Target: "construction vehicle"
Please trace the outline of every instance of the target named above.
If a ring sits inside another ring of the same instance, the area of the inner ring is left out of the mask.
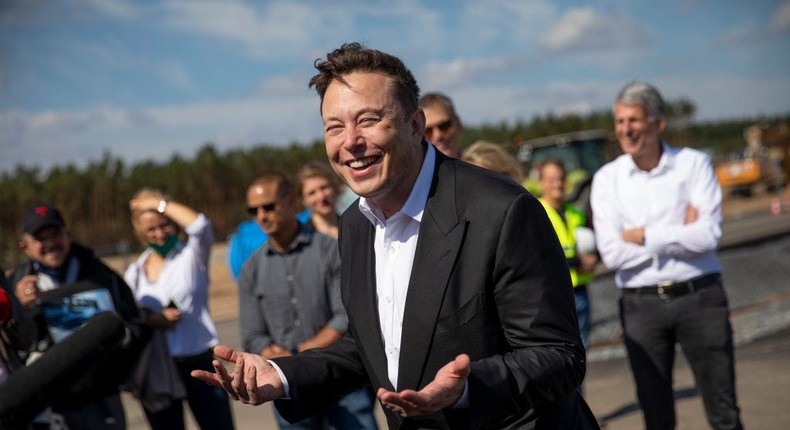
[[[540,187],[538,183],[538,176],[540,165],[550,159],[557,159],[562,160],[567,172],[565,193],[568,201],[585,212],[591,221],[590,194],[593,175],[602,166],[616,157],[621,152],[610,132],[603,130],[583,130],[532,139],[521,142],[515,142],[518,146],[517,158],[525,167],[526,179],[524,185],[533,195],[540,196]]]
[[[788,153],[788,129],[787,124],[783,123],[776,127],[770,127],[766,125],[755,125],[748,127],[744,130],[744,137],[746,141],[746,146],[743,151],[731,155],[727,160],[718,162],[715,167],[716,175],[723,189],[731,195],[749,197],[761,185],[766,192],[773,192],[781,190],[787,183],[790,178],[790,157]]]

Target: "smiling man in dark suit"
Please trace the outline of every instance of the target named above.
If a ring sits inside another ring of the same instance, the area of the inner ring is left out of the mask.
[[[270,361],[223,347],[214,348],[218,357],[236,364],[232,374],[215,361],[216,373],[196,371],[193,376],[224,388],[238,400],[256,405],[271,400],[288,420],[297,420],[321,411],[327,404],[361,386],[373,385],[384,408],[390,428],[450,429],[483,428],[510,429],[534,428],[579,429],[598,427],[577,391],[585,372],[585,354],[579,336],[568,269],[560,244],[540,203],[518,185],[498,175],[441,154],[424,139],[425,115],[418,106],[419,88],[411,73],[396,56],[348,43],[315,64],[319,72],[310,82],[320,95],[327,154],[333,169],[361,199],[343,214],[340,231],[342,297],[350,319],[349,334],[329,347]]]

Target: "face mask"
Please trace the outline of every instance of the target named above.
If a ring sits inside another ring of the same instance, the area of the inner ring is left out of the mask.
[[[178,236],[174,234],[168,238],[166,242],[162,245],[158,245],[151,243],[148,244],[149,249],[150,248],[163,257],[164,257],[177,245],[178,241]]]

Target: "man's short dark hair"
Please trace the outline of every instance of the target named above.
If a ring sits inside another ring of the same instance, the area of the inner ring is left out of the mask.
[[[417,110],[420,89],[412,73],[399,58],[381,51],[367,48],[357,42],[344,44],[339,48],[327,54],[326,60],[317,59],[313,65],[319,72],[309,80],[309,88],[315,87],[323,105],[324,96],[330,83],[334,80],[345,83],[344,77],[355,72],[367,72],[384,74],[392,79],[396,90],[396,95],[405,113],[409,114]]]

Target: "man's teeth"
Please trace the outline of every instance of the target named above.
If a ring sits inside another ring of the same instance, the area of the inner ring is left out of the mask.
[[[376,157],[367,157],[362,159],[356,160],[349,162],[349,166],[352,168],[357,169],[362,168],[368,165],[373,163],[376,159]]]

